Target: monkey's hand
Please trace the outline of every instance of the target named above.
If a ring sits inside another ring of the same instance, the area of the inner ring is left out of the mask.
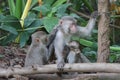
[[[97,18],[99,15],[98,11],[94,11],[91,15],[91,18]]]
[[[63,71],[63,68],[65,64],[64,60],[60,60],[62,61],[57,62],[57,67],[59,71]]]

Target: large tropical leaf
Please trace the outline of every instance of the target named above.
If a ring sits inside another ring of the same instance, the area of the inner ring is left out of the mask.
[[[54,17],[46,17],[43,19],[43,23],[45,27],[48,32],[51,32],[53,28],[58,22],[58,18]]]
[[[18,33],[16,29],[8,25],[1,25],[0,28],[1,29],[9,32],[13,34],[17,35]]]

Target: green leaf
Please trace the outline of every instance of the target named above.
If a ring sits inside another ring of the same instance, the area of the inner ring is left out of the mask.
[[[18,36],[16,35],[15,35],[11,33],[8,35],[7,36],[7,37],[0,41],[0,44],[5,45],[9,43],[14,40],[16,40],[14,39]]]
[[[88,0],[82,0],[87,7],[92,13],[94,10]]]
[[[14,15],[15,11],[15,5],[14,0],[8,0],[8,2],[10,10],[10,14],[13,15]]]
[[[19,21],[16,17],[8,15],[6,16],[4,17],[6,18],[0,19],[0,23],[1,22],[5,25],[11,26],[17,29],[21,29],[21,25]]]
[[[38,19],[34,21],[29,27],[30,28],[27,28],[24,30],[29,29],[31,28],[32,29],[27,31],[30,33],[32,33],[36,30],[43,27],[41,26],[42,24],[40,19]]]
[[[0,14],[0,19],[4,19],[6,17],[2,14]]]
[[[33,9],[33,10],[42,12],[43,15],[45,15],[51,10],[50,6],[46,5],[41,5],[43,6],[38,6],[34,8]]]
[[[47,17],[52,17],[53,13],[55,13],[58,9],[59,5],[60,6],[65,2],[67,1],[65,0],[57,0],[52,6],[52,10],[48,13]]]
[[[64,16],[66,11],[66,9],[72,4],[65,4],[61,5],[59,8],[58,6],[57,15],[59,15],[59,17],[63,16]],[[60,15],[61,15],[62,16],[60,16]]]
[[[15,17],[20,18],[22,13],[22,1],[24,0],[16,0],[16,2],[15,13],[14,12],[15,15],[13,16],[17,16]]]
[[[18,33],[15,28],[12,27],[8,25],[2,25],[1,27],[0,25],[0,29],[7,31],[16,35],[18,34]]]
[[[63,14],[64,12],[65,14],[66,9],[72,4],[68,3],[70,4],[64,4],[59,7],[57,13]]]
[[[44,4],[50,4],[48,5],[54,4],[52,3],[56,0],[44,0],[44,2],[43,0]]]
[[[68,0],[58,0],[51,6],[53,7],[57,7],[61,5],[62,4]]]
[[[40,28],[42,28],[44,27],[40,25],[43,25],[40,19],[37,19],[31,23],[28,27],[24,29],[24,31],[27,31],[28,33],[32,33],[36,30]],[[23,31],[22,29],[18,29],[17,31]]]
[[[24,9],[26,4],[26,0],[22,0],[22,12]],[[34,1],[36,0],[31,0]]]
[[[31,8],[37,4],[38,2],[38,0],[32,0],[31,7]]]
[[[32,24],[32,21],[33,23],[36,19],[36,14],[32,13],[28,13],[30,14],[25,18],[24,22],[24,26],[27,27]]]
[[[20,47],[26,46],[25,45],[28,40],[30,36],[27,32],[22,32],[20,36]]]
[[[51,32],[53,28],[58,22],[58,18],[54,17],[46,17],[43,19],[43,23],[45,27],[48,32]]]
[[[110,62],[114,62],[117,58],[115,54],[111,54],[109,58],[109,60]]]
[[[1,14],[0,15],[0,25],[2,21],[1,20],[5,18],[5,16]]]

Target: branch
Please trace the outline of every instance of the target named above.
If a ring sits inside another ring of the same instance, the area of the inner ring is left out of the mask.
[[[79,74],[77,77],[73,78],[63,79],[66,80],[120,80],[120,74],[114,73],[92,73],[90,74]],[[67,77],[68,77],[68,76],[67,75]]]
[[[79,15],[89,19],[91,17],[85,14],[80,12],[79,12],[74,9],[70,7],[68,9],[73,12]]]
[[[75,64],[65,64],[63,72],[105,72],[116,73],[120,73],[120,64],[103,63],[79,63]],[[50,65],[38,66],[22,68],[14,68],[4,69],[0,69],[0,77],[8,77],[14,75],[21,75],[34,74],[38,74],[39,72],[39,74],[43,73],[41,74],[46,73],[54,73],[59,72],[57,68],[57,65],[56,64],[52,64]]]
[[[66,74],[62,75],[62,79],[58,76],[55,74],[39,74],[27,76],[33,79],[42,80],[49,80],[47,79],[52,80],[120,80],[120,74],[116,73],[92,73],[90,74],[78,74],[77,76],[69,75],[64,75]]]

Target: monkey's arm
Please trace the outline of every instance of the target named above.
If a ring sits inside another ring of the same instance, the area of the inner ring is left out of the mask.
[[[59,70],[62,70],[65,64],[64,59],[63,53],[64,45],[65,45],[64,42],[64,37],[63,33],[59,30],[56,35],[54,42],[54,47],[55,45],[54,49],[55,47],[55,52],[57,59],[57,66]]]
[[[74,35],[76,35],[83,38],[91,36],[91,34],[96,22],[96,18],[98,17],[98,12],[96,11],[92,13],[91,16],[91,17],[86,27],[77,26],[78,30],[78,32]]]

